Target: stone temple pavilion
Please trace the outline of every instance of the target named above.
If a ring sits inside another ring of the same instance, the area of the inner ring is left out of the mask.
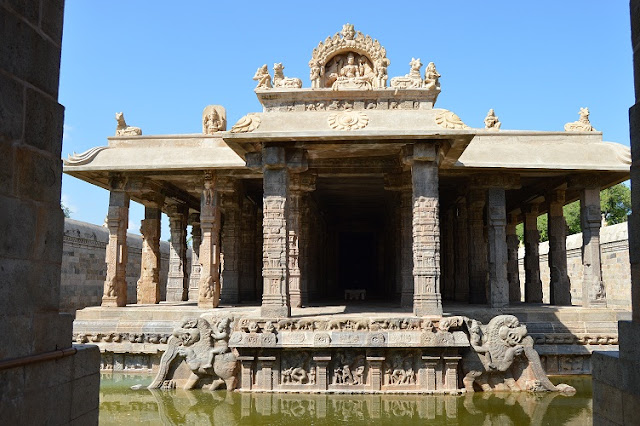
[[[266,319],[280,320],[291,316],[291,307],[322,306],[332,300],[359,299],[402,307],[414,318],[437,318],[443,315],[443,301],[503,308],[515,303],[540,304],[544,298],[539,266],[537,216],[548,212],[551,305],[572,305],[567,267],[563,205],[580,199],[583,236],[583,281],[580,304],[584,307],[606,307],[608,295],[601,278],[599,233],[601,225],[600,190],[629,179],[631,159],[628,147],[602,140],[602,134],[590,125],[588,108],[580,109],[580,120],[567,124],[564,131],[503,130],[494,111],[489,111],[483,128],[470,128],[454,112],[434,107],[441,89],[436,65],[412,58],[408,75],[388,78],[386,50],[379,42],[347,25],[314,47],[309,61],[311,87],[303,88],[301,79],[285,77],[282,63],[274,64],[272,75],[266,64],[257,70],[255,92],[264,109],[246,115],[228,129],[225,108],[216,104],[204,108],[201,134],[144,136],[139,128],[128,126],[119,112],[116,135],[108,138],[108,144],[67,158],[63,172],[109,190],[107,267],[102,309],[127,305],[126,281],[128,210],[130,200],[144,204],[142,269],[136,292],[139,305],[160,303],[159,270],[160,213],[170,217],[171,253],[166,295],[167,302],[194,301],[201,309],[261,302],[259,329]],[[524,223],[526,279],[521,293],[516,225]],[[193,267],[187,271],[187,225],[192,225]]]

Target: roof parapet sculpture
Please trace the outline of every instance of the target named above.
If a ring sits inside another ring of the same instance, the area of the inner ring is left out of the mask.
[[[441,110],[436,116],[435,120],[437,125],[446,129],[458,130],[465,129],[470,129],[456,114],[451,111],[447,110]]]
[[[486,130],[498,131],[501,127],[501,123],[498,118],[495,114],[494,109],[490,109],[487,115],[484,120]]]
[[[586,132],[597,131],[591,124],[589,118],[590,113],[588,108],[580,108],[579,114],[581,118],[577,121],[568,123],[564,125],[564,130],[570,132]]]
[[[391,79],[390,86],[393,88],[399,88],[403,89],[408,88],[418,88],[422,87],[423,83],[421,76],[421,69],[422,65],[420,58],[413,58],[410,62],[410,72],[403,77],[398,76]]]
[[[274,71],[273,83],[273,87],[294,88],[302,88],[302,81],[298,78],[293,78],[285,77],[283,72],[284,68],[283,63],[274,63],[273,69]]]
[[[203,111],[202,120],[203,134],[211,135],[217,132],[226,130],[226,112],[225,108],[219,105],[208,105]]]
[[[78,154],[74,152],[68,156],[68,158],[63,160],[64,165],[72,165],[76,166],[83,165],[89,163],[96,157],[99,152],[108,148],[109,147],[103,146],[94,147],[82,153]]]
[[[272,88],[271,76],[270,76],[267,65],[265,64],[256,70],[253,80],[258,82],[255,90],[262,89],[268,89]]]
[[[255,113],[249,113],[238,120],[238,121],[231,129],[231,133],[244,133],[251,132],[259,127],[260,123],[261,123],[261,119],[259,115]]]
[[[115,118],[117,122],[116,136],[138,136],[143,134],[140,128],[127,125],[124,116],[123,112],[119,112],[115,114]]]

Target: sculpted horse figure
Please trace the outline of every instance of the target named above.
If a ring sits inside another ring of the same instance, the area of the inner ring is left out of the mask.
[[[533,339],[528,334],[526,326],[520,324],[518,319],[512,315],[499,315],[490,320],[487,325],[483,325],[476,320],[465,318],[465,322],[469,331],[471,348],[463,357],[463,384],[468,392],[474,392],[474,384],[478,384],[483,391],[502,390],[557,391],[569,394],[575,393],[575,388],[565,384],[553,385],[549,380],[543,368],[538,354],[533,347]]]
[[[230,318],[224,318],[218,321],[216,326],[212,328],[208,321],[202,318],[187,320],[179,327],[174,330],[167,343],[167,349],[161,359],[159,370],[154,380],[147,388],[152,389],[167,387],[166,383],[174,380],[173,376],[180,362],[184,360],[192,373],[183,386],[184,389],[193,389],[201,379],[212,378],[211,384],[203,387],[212,390],[218,389],[224,384],[228,390],[235,390],[237,365],[237,359],[228,346]]]

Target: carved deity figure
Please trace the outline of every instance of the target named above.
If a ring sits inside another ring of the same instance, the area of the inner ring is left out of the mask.
[[[356,32],[355,33],[354,25],[348,23],[344,25],[343,26],[341,33],[346,40],[353,40],[355,36]]]
[[[423,86],[425,89],[432,90],[436,92],[440,92],[441,90],[439,80],[441,76],[437,71],[434,63],[430,61],[425,70],[425,76]]]
[[[193,389],[201,379],[210,379],[212,384],[205,386],[211,390],[219,389],[224,384],[228,390],[234,390],[237,368],[237,359],[228,346],[230,318],[221,318],[213,328],[208,321],[202,318],[187,320],[174,330],[167,343],[167,349],[161,358],[159,369],[154,381],[149,385],[148,389],[155,389],[166,386],[166,382],[173,382],[175,373],[177,369],[173,364],[184,360],[191,371],[191,375],[184,383],[183,389]]]
[[[377,59],[375,64],[376,68],[376,80],[378,88],[382,88],[386,87],[387,82],[388,78],[387,68],[390,62],[386,57]]]
[[[126,122],[122,111],[115,114],[115,118],[117,122],[116,136],[137,136],[142,135],[142,130],[138,127],[128,126]]]
[[[591,124],[589,118],[590,113],[588,108],[580,108],[579,114],[581,118],[577,121],[565,124],[564,128],[566,132],[567,131],[580,132],[585,131],[583,132],[597,131]]]
[[[372,83],[374,76],[373,70],[367,57],[363,55],[359,56],[356,64],[356,57],[352,51],[346,55],[346,59],[343,55],[338,55],[328,62],[328,77],[327,82],[331,84],[332,90],[355,89],[370,90],[372,87]]]
[[[487,115],[484,120],[485,125],[485,129],[490,130],[494,130],[496,131],[500,129],[501,123],[498,118],[495,114],[494,109],[490,109]]]
[[[302,81],[298,78],[293,78],[285,77],[283,72],[284,68],[283,63],[274,63],[273,70],[274,70],[273,85],[274,87],[293,88],[302,88]]]
[[[258,68],[253,78],[253,80],[257,81],[258,83],[255,89],[267,89],[272,88],[271,77],[268,68],[265,63],[262,67]]]
[[[312,89],[320,88],[320,79],[323,74],[324,70],[318,61],[313,59],[309,62],[310,70],[310,75],[311,85]]]
[[[483,391],[501,390],[556,391],[567,393],[574,393],[575,389],[570,386],[562,384],[556,386],[551,383],[543,370],[539,356],[533,347],[533,340],[528,334],[526,326],[520,324],[518,319],[512,315],[500,315],[491,319],[486,326],[473,319],[465,318],[471,345],[471,350],[464,355],[462,362],[464,376],[463,383],[467,392],[474,392],[474,384],[479,385]]]
[[[217,105],[208,105],[203,111],[203,133],[209,135],[214,134],[217,132],[226,130],[226,112],[223,106]]]

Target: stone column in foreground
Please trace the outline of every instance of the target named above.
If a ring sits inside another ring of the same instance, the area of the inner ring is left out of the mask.
[[[280,317],[290,317],[291,311],[288,288],[288,280],[289,276],[288,265],[289,250],[288,245],[288,230],[287,221],[289,174],[286,165],[285,148],[278,146],[264,146],[262,152],[263,172],[263,294],[261,312],[262,316],[267,318]]]
[[[472,187],[468,192],[467,197],[469,237],[469,302],[475,304],[483,304],[487,302],[486,296],[487,292],[486,289],[488,278],[488,269],[487,246],[484,233],[484,209],[486,201],[486,190],[482,188]]]
[[[180,204],[174,203],[168,206],[167,211],[169,218],[171,238],[170,245],[170,249],[169,268],[167,282],[167,293],[166,297],[167,301],[188,301],[188,279],[186,249],[186,232],[188,213],[188,208]]]
[[[440,290],[440,235],[438,213],[439,205],[438,162],[438,148],[432,144],[419,142],[413,145],[413,160],[411,168],[413,188],[413,247],[414,305],[414,312],[415,316],[436,315],[442,315],[442,306]]]
[[[241,201],[240,186],[236,180],[229,178],[225,178],[218,181],[218,188],[222,196],[221,204],[224,217],[221,233],[221,252],[224,260],[221,279],[221,303],[226,304],[235,304],[239,303],[239,274],[240,240],[241,234],[240,230],[241,208],[240,203]]]
[[[489,305],[492,307],[505,307],[509,305],[509,285],[507,275],[507,270],[508,252],[506,237],[506,207],[505,192],[504,188],[492,187],[487,190],[487,198],[488,206],[487,210],[488,240],[489,284]]]
[[[202,239],[201,238],[200,216],[197,212],[189,216],[189,223],[192,227],[192,247],[191,270],[189,276],[189,283],[188,300],[197,302],[198,298],[198,285],[200,278],[200,273],[201,267],[199,257],[200,247]]]
[[[566,240],[566,222],[564,217],[563,208],[565,201],[565,189],[556,189],[548,194],[548,226],[549,246],[548,263],[550,270],[550,304],[557,305],[571,305],[571,290],[567,267]]]
[[[113,175],[110,180],[110,191],[109,206],[107,218],[107,224],[109,231],[109,241],[106,250],[106,255],[107,273],[104,288],[104,292],[102,300],[102,306],[125,306],[127,299],[126,267],[128,258],[128,250],[126,241],[128,224],[129,198],[128,194],[124,191],[125,183],[125,178],[120,175]]]
[[[143,238],[141,260],[141,276],[137,283],[137,304],[156,304],[160,302],[160,266],[161,259],[160,244],[161,222],[161,209],[156,205],[145,205],[145,218],[141,222],[141,226],[140,231]]]
[[[198,307],[205,308],[215,308],[219,306],[220,292],[220,277],[219,273],[220,261],[219,233],[221,216],[219,202],[219,194],[215,188],[215,177],[212,172],[207,171],[204,176],[203,189],[201,199],[200,224],[201,232],[201,241],[199,255],[199,259],[201,267],[200,272],[198,303]]]
[[[537,228],[537,218],[539,214],[539,208],[537,204],[529,204],[525,207],[524,216],[524,234],[525,256],[524,260],[525,272],[525,302],[534,303],[542,303],[543,295],[541,278],[540,277],[539,254],[539,232]]]
[[[467,205],[465,197],[460,197],[456,203],[457,216],[455,222],[455,300],[461,302],[469,302],[469,257],[467,211]]]
[[[516,227],[519,222],[519,215],[516,213],[510,213],[507,217],[507,224],[506,229],[508,253],[507,270],[507,277],[509,284],[509,302],[521,302],[521,292],[519,271],[518,256],[519,240],[516,231]]]
[[[585,185],[582,190],[580,199],[581,215],[581,222],[583,238],[582,254],[583,268],[582,306],[606,306],[606,293],[602,279],[601,264],[600,237],[601,218],[600,195],[600,187],[596,179],[584,178]]]

